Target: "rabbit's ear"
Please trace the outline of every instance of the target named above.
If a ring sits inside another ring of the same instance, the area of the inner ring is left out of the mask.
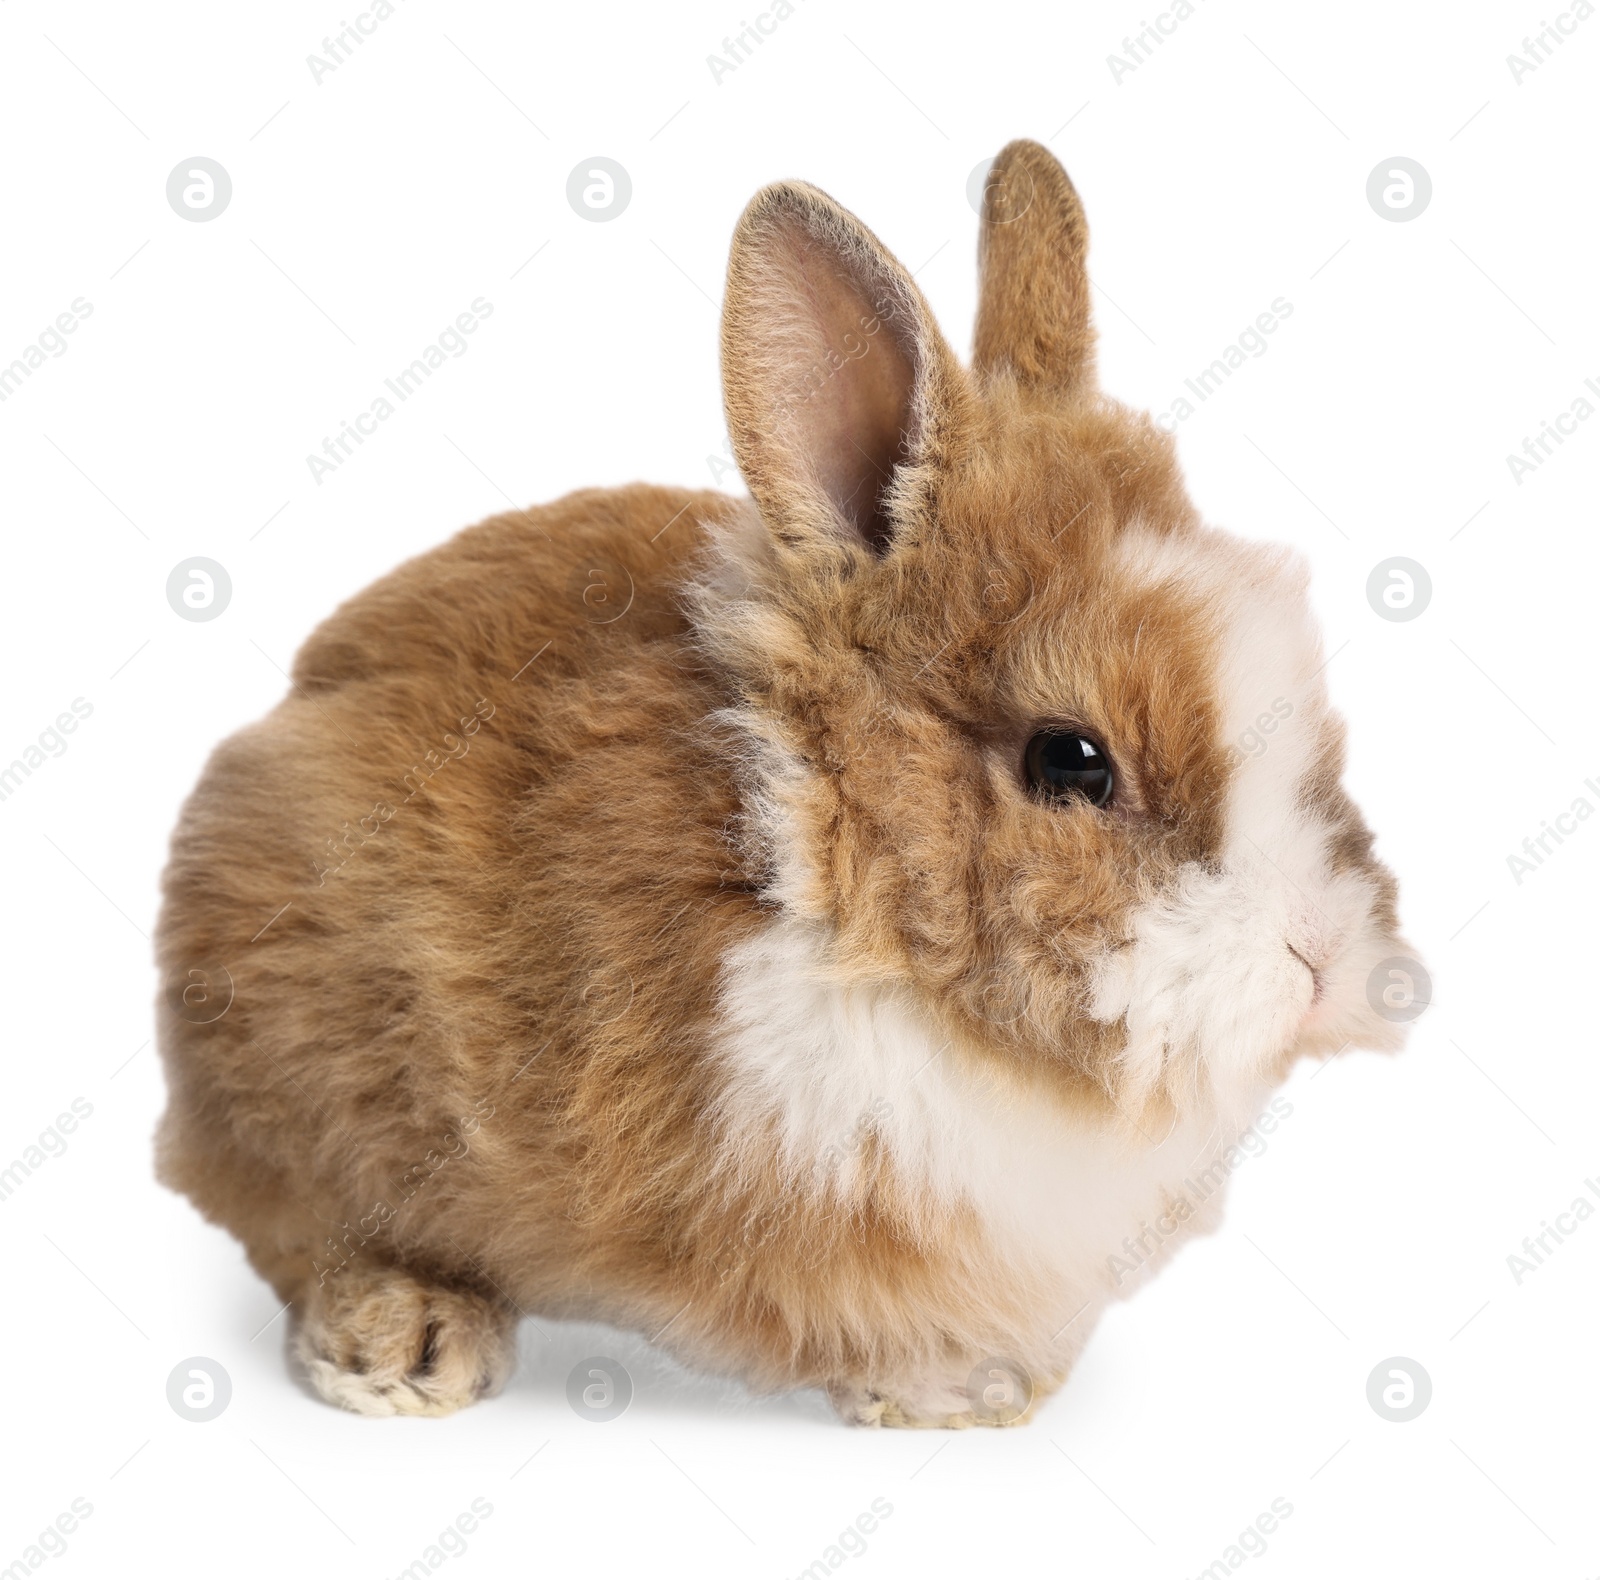
[[[1063,167],[1046,148],[1030,140],[1010,142],[994,161],[986,181],[980,240],[980,292],[974,339],[974,369],[982,378],[1009,372],[1021,385],[1069,396],[1094,385],[1094,345],[1087,266],[1088,230],[1080,200]]]
[[[746,209],[733,237],[722,326],[722,372],[729,433],[742,473],[771,531],[790,548],[824,549],[834,557],[853,543],[881,556],[900,538],[939,462],[967,388],[966,375],[938,330],[915,282],[866,227],[818,189],[802,183],[783,183],[763,189]]]

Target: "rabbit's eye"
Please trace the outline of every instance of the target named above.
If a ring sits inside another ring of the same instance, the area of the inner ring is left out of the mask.
[[[1111,762],[1100,746],[1088,736],[1074,731],[1058,729],[1045,731],[1034,736],[1026,748],[1025,769],[1031,787],[1053,798],[1081,797],[1097,808],[1106,805],[1113,794],[1114,778]]]

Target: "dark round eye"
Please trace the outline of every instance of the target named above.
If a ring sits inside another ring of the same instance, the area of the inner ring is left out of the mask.
[[[1111,762],[1100,746],[1089,737],[1076,731],[1057,729],[1040,732],[1029,742],[1025,756],[1025,770],[1031,786],[1052,798],[1081,797],[1097,808],[1106,805],[1113,795],[1114,777]]]

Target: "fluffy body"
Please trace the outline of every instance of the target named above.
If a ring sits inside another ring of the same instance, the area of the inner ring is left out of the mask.
[[[158,943],[170,1105],[158,1141],[160,1175],[233,1233],[297,1318],[299,1353],[326,1398],[368,1413],[442,1413],[500,1386],[518,1313],[607,1317],[760,1389],[825,1387],[847,1420],[888,1425],[969,1425],[968,1376],[997,1356],[1019,1365],[1040,1397],[1065,1376],[1105,1302],[1128,1288],[1113,1259],[1161,1214],[1204,1228],[1221,1200],[1185,1201],[1184,1182],[1231,1143],[1298,1055],[1396,1039],[1365,999],[1370,968],[1398,952],[1392,881],[1339,782],[1342,748],[1297,560],[1199,525],[1167,437],[1093,388],[1082,212],[1061,168],[1036,144],[1012,144],[994,168],[974,369],[955,363],[911,281],[864,227],[814,189],[788,184],[758,196],[736,234],[723,339],[730,431],[754,500],[635,485],[497,517],[399,569],[344,606],[306,643],[279,708],[217,749],[175,832]],[[1118,765],[1109,807],[1044,804],[1018,769],[1027,739],[1054,721],[1092,729]],[[1259,755],[1234,746],[1266,710],[1283,723]]]

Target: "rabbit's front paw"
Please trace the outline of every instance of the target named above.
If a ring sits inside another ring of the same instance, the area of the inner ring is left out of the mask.
[[[400,1270],[349,1268],[312,1291],[296,1332],[296,1349],[314,1387],[328,1401],[365,1415],[446,1415],[498,1390],[509,1376],[515,1362],[515,1312],[478,1294],[427,1284]]]

